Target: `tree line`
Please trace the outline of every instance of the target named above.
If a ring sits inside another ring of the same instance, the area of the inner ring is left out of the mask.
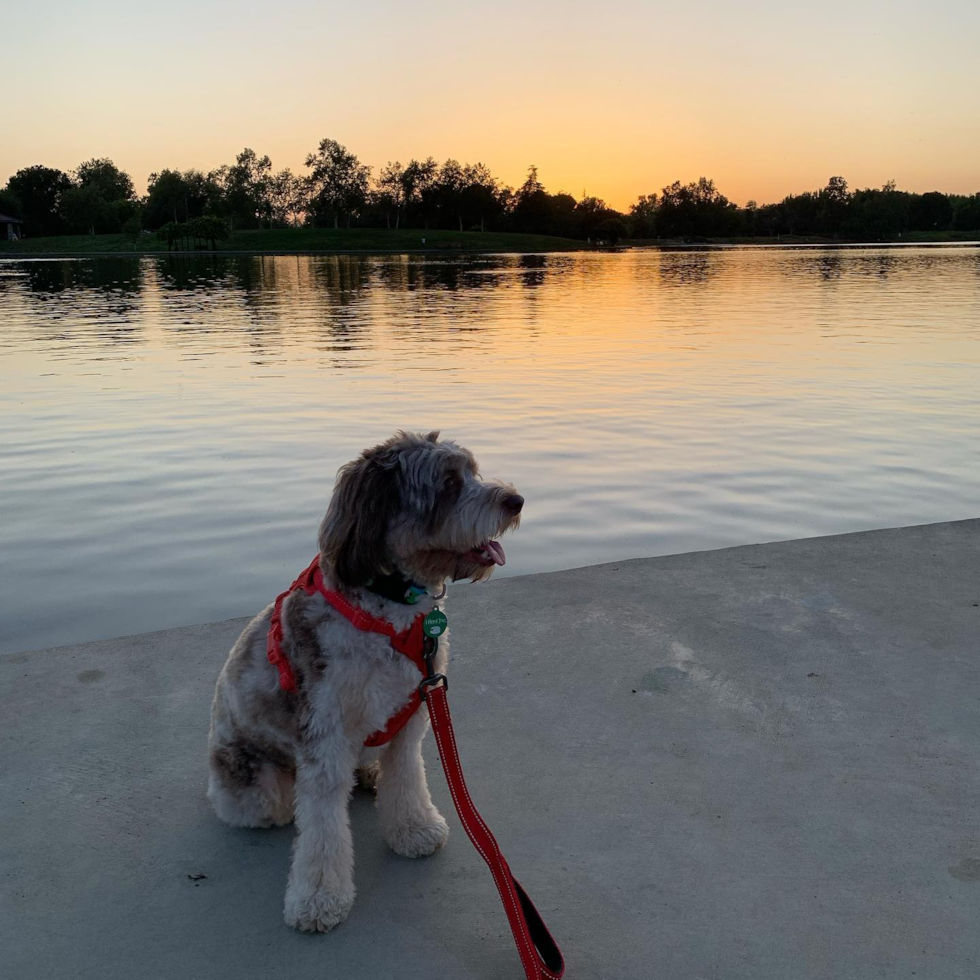
[[[641,197],[623,214],[597,197],[547,192],[534,165],[518,188],[505,185],[484,164],[432,159],[388,162],[376,172],[336,140],[324,139],[305,159],[306,174],[273,170],[271,160],[246,147],[231,163],[210,171],[165,169],[150,175],[145,196],[137,196],[132,178],[107,158],[88,160],[70,173],[40,165],[19,169],[0,191],[0,211],[22,220],[28,236],[158,231],[170,241],[217,241],[231,230],[298,226],[439,229],[524,232],[615,243],[622,238],[696,240],[718,237],[820,236],[830,238],[884,240],[915,232],[968,232],[980,230],[980,195],[900,192],[892,180],[882,187],[850,191],[843,177],[832,176],[824,188],[788,196],[780,202],[761,206],[750,200],[743,208],[728,200],[707,177],[684,185],[678,181]]]

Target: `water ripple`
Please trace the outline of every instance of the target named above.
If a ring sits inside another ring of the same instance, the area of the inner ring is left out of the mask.
[[[740,543],[977,516],[980,485],[980,249],[873,248],[456,257],[267,257],[0,262],[0,449],[4,520],[0,526],[0,584],[4,597],[0,650],[16,650],[252,613],[307,562],[337,466],[398,427],[445,430],[476,450],[486,473],[514,479],[528,500],[523,530],[508,543],[508,574]]]

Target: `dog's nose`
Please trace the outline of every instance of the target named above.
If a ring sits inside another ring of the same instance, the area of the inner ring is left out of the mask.
[[[523,507],[524,499],[520,494],[510,494],[503,500],[503,506],[506,510],[515,515],[520,513]]]

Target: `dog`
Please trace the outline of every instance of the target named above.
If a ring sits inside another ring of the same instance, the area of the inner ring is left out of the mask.
[[[393,852],[412,858],[429,855],[446,843],[449,827],[430,799],[420,746],[429,725],[427,712],[419,711],[383,749],[364,749],[364,741],[407,703],[419,684],[419,670],[381,634],[358,630],[320,594],[293,591],[282,604],[283,649],[296,676],[296,691],[283,690],[266,650],[273,605],[251,620],[232,649],[218,679],[211,713],[208,796],[218,818],[235,827],[267,827],[296,821],[296,835],[284,904],[285,923],[302,931],[327,932],[347,918],[355,898],[348,803],[355,781],[374,789],[382,834]],[[326,588],[340,592],[352,605],[387,621],[398,631],[407,629],[419,615],[432,611],[448,580],[485,580],[506,558],[498,537],[519,525],[524,500],[511,484],[481,479],[474,455],[454,442],[429,434],[401,432],[342,467],[319,533],[319,565]],[[442,636],[433,669],[444,674],[448,658],[448,635]],[[414,604],[400,602],[407,586]]]

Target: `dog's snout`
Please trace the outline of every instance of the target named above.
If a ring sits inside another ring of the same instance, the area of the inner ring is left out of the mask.
[[[510,494],[502,500],[504,509],[513,514],[519,514],[523,508],[524,498],[518,494]]]

